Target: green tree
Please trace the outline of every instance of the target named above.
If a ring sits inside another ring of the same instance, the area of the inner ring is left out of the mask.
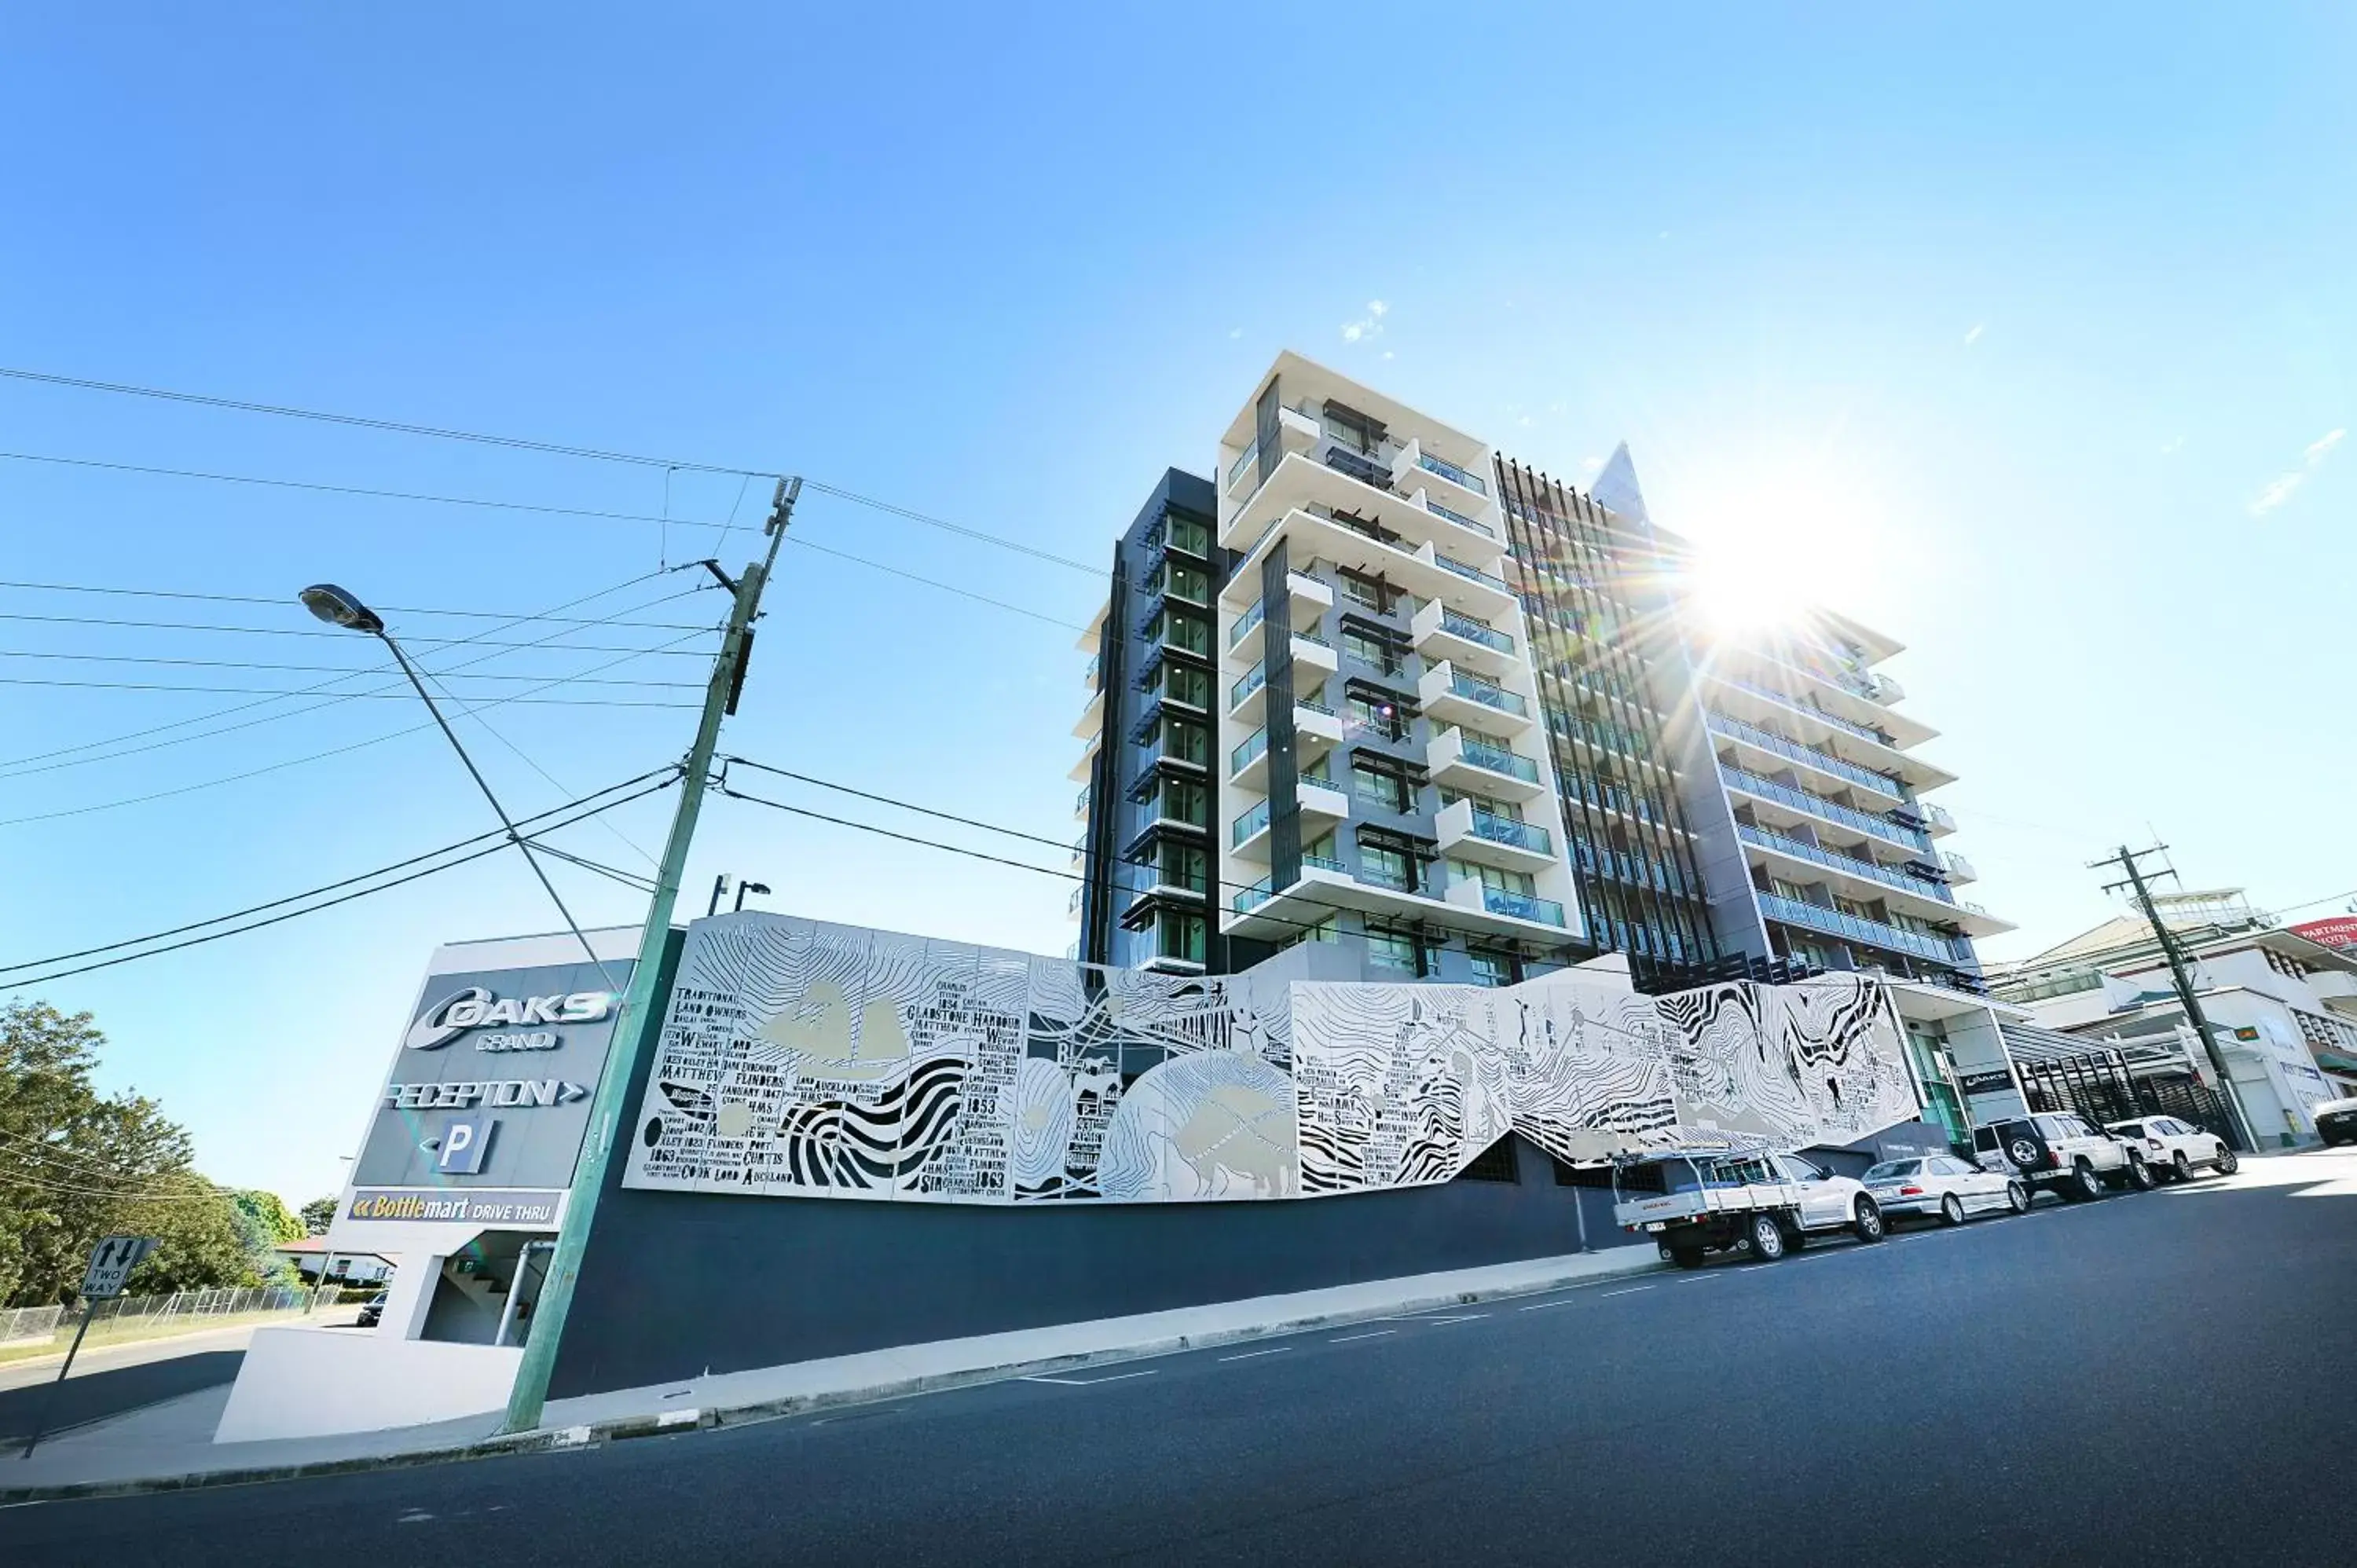
[[[78,1287],[91,1247],[105,1234],[119,1231],[164,1237],[166,1245],[135,1276],[134,1288],[155,1289],[162,1279],[200,1283],[247,1283],[258,1276],[234,1204],[192,1171],[190,1141],[154,1101],[128,1092],[102,1097],[91,1082],[104,1038],[88,1013],[67,1015],[46,1002],[13,1002],[0,1008],[0,1305],[46,1305],[69,1300]]]
[[[304,1205],[299,1213],[307,1235],[315,1237],[326,1235],[339,1211],[339,1200],[336,1195],[328,1195],[311,1200]]]
[[[241,1189],[231,1194],[231,1201],[266,1233],[273,1243],[289,1242],[302,1239],[307,1233],[303,1220],[291,1211],[278,1195],[261,1189]]]

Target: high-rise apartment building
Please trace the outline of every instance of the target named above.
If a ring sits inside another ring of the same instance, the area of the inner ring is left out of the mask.
[[[1904,693],[1873,666],[1900,650],[1891,640],[1829,611],[1770,630],[1730,634],[1695,613],[1684,542],[1652,526],[1624,449],[1585,496],[1466,434],[1299,356],[1285,353],[1221,438],[1214,483],[1170,474],[1121,545],[1092,680],[1086,758],[1082,957],[1228,970],[1295,940],[1345,940],[1379,973],[1502,983],[1604,950],[1625,952],[1641,986],[1670,989],[1712,976],[1867,968],[1965,992],[1981,988],[1972,939],[2008,928],[1953,894],[1972,868],[1932,844],[1953,822],[1920,796],[1953,777],[1911,750],[1935,732],[1892,707]],[[1201,553],[1172,554],[1170,516],[1199,523],[1210,511]]]

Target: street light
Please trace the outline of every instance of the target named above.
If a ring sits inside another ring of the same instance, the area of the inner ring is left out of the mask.
[[[428,710],[505,829],[509,840],[518,848],[611,992],[620,989],[588,941],[532,850],[471,758],[398,642],[392,637],[382,617],[345,588],[330,584],[317,584],[301,590],[298,600],[323,622],[378,638],[383,643]]]
[[[768,885],[740,881],[737,888],[733,912],[741,912],[745,897],[748,893],[768,895],[772,891]]]

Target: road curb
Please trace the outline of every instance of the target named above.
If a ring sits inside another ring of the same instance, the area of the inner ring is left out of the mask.
[[[1364,1307],[1301,1314],[1236,1327],[1159,1337],[1095,1350],[913,1376],[848,1388],[733,1404],[641,1414],[411,1452],[102,1481],[65,1482],[20,1487],[0,1487],[0,1505],[109,1498],[235,1486],[544,1452],[583,1450],[606,1443],[754,1423],[1026,1377],[1122,1363],[1265,1338],[1547,1292],[1567,1286],[1663,1269],[1653,1248],[1633,1245],[1583,1256],[1590,1266],[1491,1289],[1433,1293]]]

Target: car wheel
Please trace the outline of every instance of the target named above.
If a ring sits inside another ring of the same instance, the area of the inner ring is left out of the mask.
[[[2018,1181],[2008,1182],[2007,1193],[2007,1207],[2014,1215],[2027,1214],[2031,1207],[2032,1196],[2026,1185]]]
[[[2104,1189],[2102,1180],[2090,1165],[2083,1160],[2076,1163],[2067,1177],[2057,1185],[2058,1193],[2067,1201],[2074,1202],[2091,1200],[2101,1197]]]
[[[1944,1225],[1954,1226],[1962,1224],[1964,1219],[1964,1212],[1961,1202],[1953,1193],[1943,1197],[1940,1207],[1940,1219]]]
[[[1878,1205],[1869,1198],[1860,1197],[1857,1201],[1852,1229],[1858,1240],[1864,1243],[1873,1243],[1882,1241],[1887,1236],[1886,1221]]]
[[[1759,1215],[1752,1220],[1749,1234],[1752,1253],[1761,1262],[1772,1262],[1784,1258],[1787,1249],[1785,1233],[1776,1219],[1770,1215]]]
[[[2147,1163],[2141,1158],[2131,1156],[2126,1174],[2126,1189],[2138,1191],[2150,1191],[2156,1184],[2156,1178]]]
[[[2179,1184],[2191,1180],[2192,1172],[2190,1161],[2183,1151],[2179,1150],[2172,1155],[2171,1179]]]
[[[2214,1167],[2220,1176],[2232,1176],[2239,1169],[2239,1158],[2234,1151],[2221,1144]]]

